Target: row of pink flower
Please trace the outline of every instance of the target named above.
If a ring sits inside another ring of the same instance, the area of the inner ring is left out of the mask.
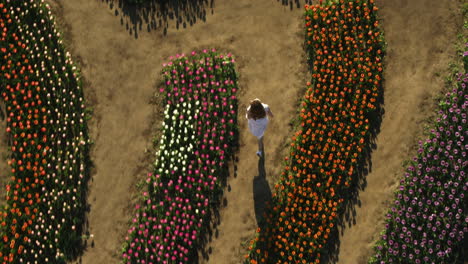
[[[167,103],[157,158],[153,173],[149,173],[147,179],[148,189],[144,194],[144,203],[136,208],[137,212],[127,236],[122,255],[124,263],[192,263],[196,258],[205,234],[209,231],[211,215],[216,209],[223,191],[228,171],[228,161],[237,143],[237,100],[235,94],[237,87],[234,60],[230,54],[224,55],[212,50],[203,50],[200,55],[194,52],[190,56],[178,55],[165,65],[162,74],[164,78],[164,86],[161,90]]]

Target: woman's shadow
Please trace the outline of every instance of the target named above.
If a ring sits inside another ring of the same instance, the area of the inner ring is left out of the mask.
[[[272,195],[269,185],[268,181],[266,180],[265,163],[265,155],[263,149],[262,152],[263,156],[259,158],[258,163],[258,175],[254,177],[253,182],[253,193],[255,214],[257,222],[257,226],[263,228],[264,213],[266,205],[270,202]]]

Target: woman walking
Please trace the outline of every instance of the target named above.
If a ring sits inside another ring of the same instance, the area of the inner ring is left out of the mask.
[[[263,138],[269,119],[268,117],[272,118],[274,117],[268,105],[261,102],[260,99],[256,98],[250,102],[250,106],[247,108],[247,112],[246,117],[248,120],[248,126],[250,131],[253,135],[257,137],[258,141],[258,148],[257,155],[262,158],[263,152]]]

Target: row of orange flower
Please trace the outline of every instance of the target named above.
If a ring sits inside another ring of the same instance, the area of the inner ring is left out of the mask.
[[[291,151],[272,200],[266,211],[265,219],[251,244],[245,263],[319,263],[325,252],[331,233],[335,230],[342,205],[359,172],[371,135],[371,120],[379,108],[379,99],[382,95],[381,77],[383,65],[383,40],[376,15],[377,8],[372,0],[341,0],[339,1],[327,1],[306,7],[306,40],[312,77],[301,105],[298,130],[292,138]]]
[[[64,49],[49,8],[43,1],[31,0],[27,1],[1,1],[0,6],[0,54],[2,61],[0,72],[0,94],[4,102],[6,111],[6,135],[10,141],[11,153],[8,162],[11,168],[10,179],[6,187],[6,206],[0,209],[0,263],[63,263],[77,254],[82,242],[81,234],[84,221],[88,152],[87,130],[85,121],[83,96],[75,67],[69,54]]]

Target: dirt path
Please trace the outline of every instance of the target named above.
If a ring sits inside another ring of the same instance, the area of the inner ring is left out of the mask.
[[[90,204],[89,223],[90,233],[94,234],[94,246],[88,247],[82,258],[84,264],[118,263],[122,241],[127,229],[131,202],[135,194],[135,183],[146,173],[149,162],[145,149],[150,149],[155,107],[150,104],[163,62],[171,55],[196,49],[214,46],[233,53],[237,58],[240,81],[241,112],[250,99],[258,97],[270,105],[276,117],[271,122],[265,138],[266,154],[265,168],[266,180],[255,176],[259,174],[255,140],[247,131],[243,112],[240,113],[241,145],[236,177],[231,177],[226,197],[227,205],[221,211],[219,230],[208,245],[210,258],[200,262],[218,264],[238,263],[245,250],[243,244],[253,235],[264,196],[269,194],[273,179],[280,175],[287,139],[291,136],[289,122],[295,114],[297,101],[302,96],[304,84],[308,79],[303,62],[302,8],[281,5],[289,1],[263,0],[210,1],[215,6],[183,6],[178,8],[188,10],[178,25],[172,20],[168,25],[164,19],[172,16],[169,11],[151,12],[141,20],[131,8],[118,8],[119,0],[50,0],[64,27],[72,55],[81,61],[81,69],[86,80],[85,91],[88,100],[92,102],[95,114],[91,124],[91,135],[95,142],[92,158],[96,166],[90,186]],[[360,195],[361,207],[356,210],[356,225],[346,229],[342,236],[339,257],[339,263],[362,263],[369,255],[372,242],[381,230],[385,203],[390,198],[398,178],[402,175],[401,161],[411,156],[410,150],[420,133],[421,121],[433,111],[431,97],[442,89],[443,79],[434,75],[445,70],[450,56],[457,26],[453,21],[454,1],[393,0],[387,1],[379,0],[388,43],[385,101],[385,114],[377,141],[377,148],[372,155],[373,169],[367,178],[367,187]]]
[[[373,242],[378,238],[383,226],[384,215],[388,207],[388,203],[393,197],[393,192],[404,172],[402,162],[416,154],[413,147],[422,136],[423,121],[435,112],[433,97],[439,94],[443,87],[447,68],[455,53],[456,32],[461,28],[461,15],[458,11],[459,1],[443,0],[436,1],[414,0],[395,0],[389,1],[377,0],[388,44],[387,65],[385,72],[385,112],[381,126],[380,134],[376,138],[377,149],[372,152],[372,171],[367,177],[367,187],[360,194],[361,207],[356,207],[355,225],[345,229],[340,239],[339,264],[364,264],[372,253]]]
[[[281,160],[286,156],[285,143],[291,135],[289,123],[295,112],[298,100],[303,94],[304,85],[308,77],[305,75],[306,67],[303,62],[305,54],[302,49],[303,36],[302,32],[302,9],[295,9],[291,10],[271,1],[256,1],[253,7],[242,10],[241,14],[245,19],[246,26],[242,27],[243,32],[236,36],[239,41],[238,47],[227,48],[239,55],[245,54],[240,70],[241,86],[246,92],[240,98],[245,103],[257,96],[269,105],[276,117],[270,122],[265,138],[265,150],[266,154],[264,167],[266,178],[258,177],[261,169],[255,154],[257,148],[256,139],[247,131],[245,117],[241,116],[240,122],[241,136],[237,177],[229,180],[231,191],[226,194],[227,207],[221,211],[221,222],[219,226],[219,234],[208,247],[212,249],[208,263],[239,264],[247,250],[243,243],[249,242],[257,227],[257,219],[261,216],[262,208],[271,191],[268,184],[272,185],[281,172],[282,166]],[[243,112],[245,107],[240,107]]]
[[[206,47],[219,47],[234,54],[237,58],[240,81],[240,111],[244,110],[249,100],[258,97],[270,105],[276,117],[270,124],[265,140],[267,158],[265,163],[267,179],[279,174],[286,140],[290,134],[289,122],[295,113],[297,100],[302,93],[306,78],[303,62],[302,9],[292,8],[274,0],[258,0],[214,1],[214,7],[199,7],[196,11],[205,14],[191,27],[183,28],[182,22],[176,30],[176,23],[170,23],[165,37],[162,28],[154,30],[153,26],[166,23],[150,17],[149,27],[144,20],[134,27],[127,21],[137,21],[132,11],[118,9],[118,1],[110,2],[91,0],[72,1],[64,0],[50,0],[65,29],[71,53],[81,61],[81,69],[87,82],[84,88],[87,97],[93,104],[95,116],[91,124],[91,135],[95,142],[92,158],[96,166],[90,186],[90,197],[89,230],[94,236],[94,247],[88,247],[82,258],[83,264],[117,263],[120,259],[120,250],[130,217],[129,208],[137,180],[147,172],[148,159],[144,148],[150,148],[153,106],[149,102],[156,90],[155,85],[160,76],[161,65],[169,56]],[[241,140],[237,176],[230,179],[227,197],[227,207],[221,210],[221,222],[218,235],[211,243],[212,253],[209,258],[209,263],[239,263],[239,257],[244,253],[240,243],[252,236],[257,225],[255,207],[263,201],[257,200],[255,206],[253,188],[257,193],[269,191],[267,181],[253,180],[258,173],[255,139],[246,130],[246,124],[241,111],[240,118]]]

